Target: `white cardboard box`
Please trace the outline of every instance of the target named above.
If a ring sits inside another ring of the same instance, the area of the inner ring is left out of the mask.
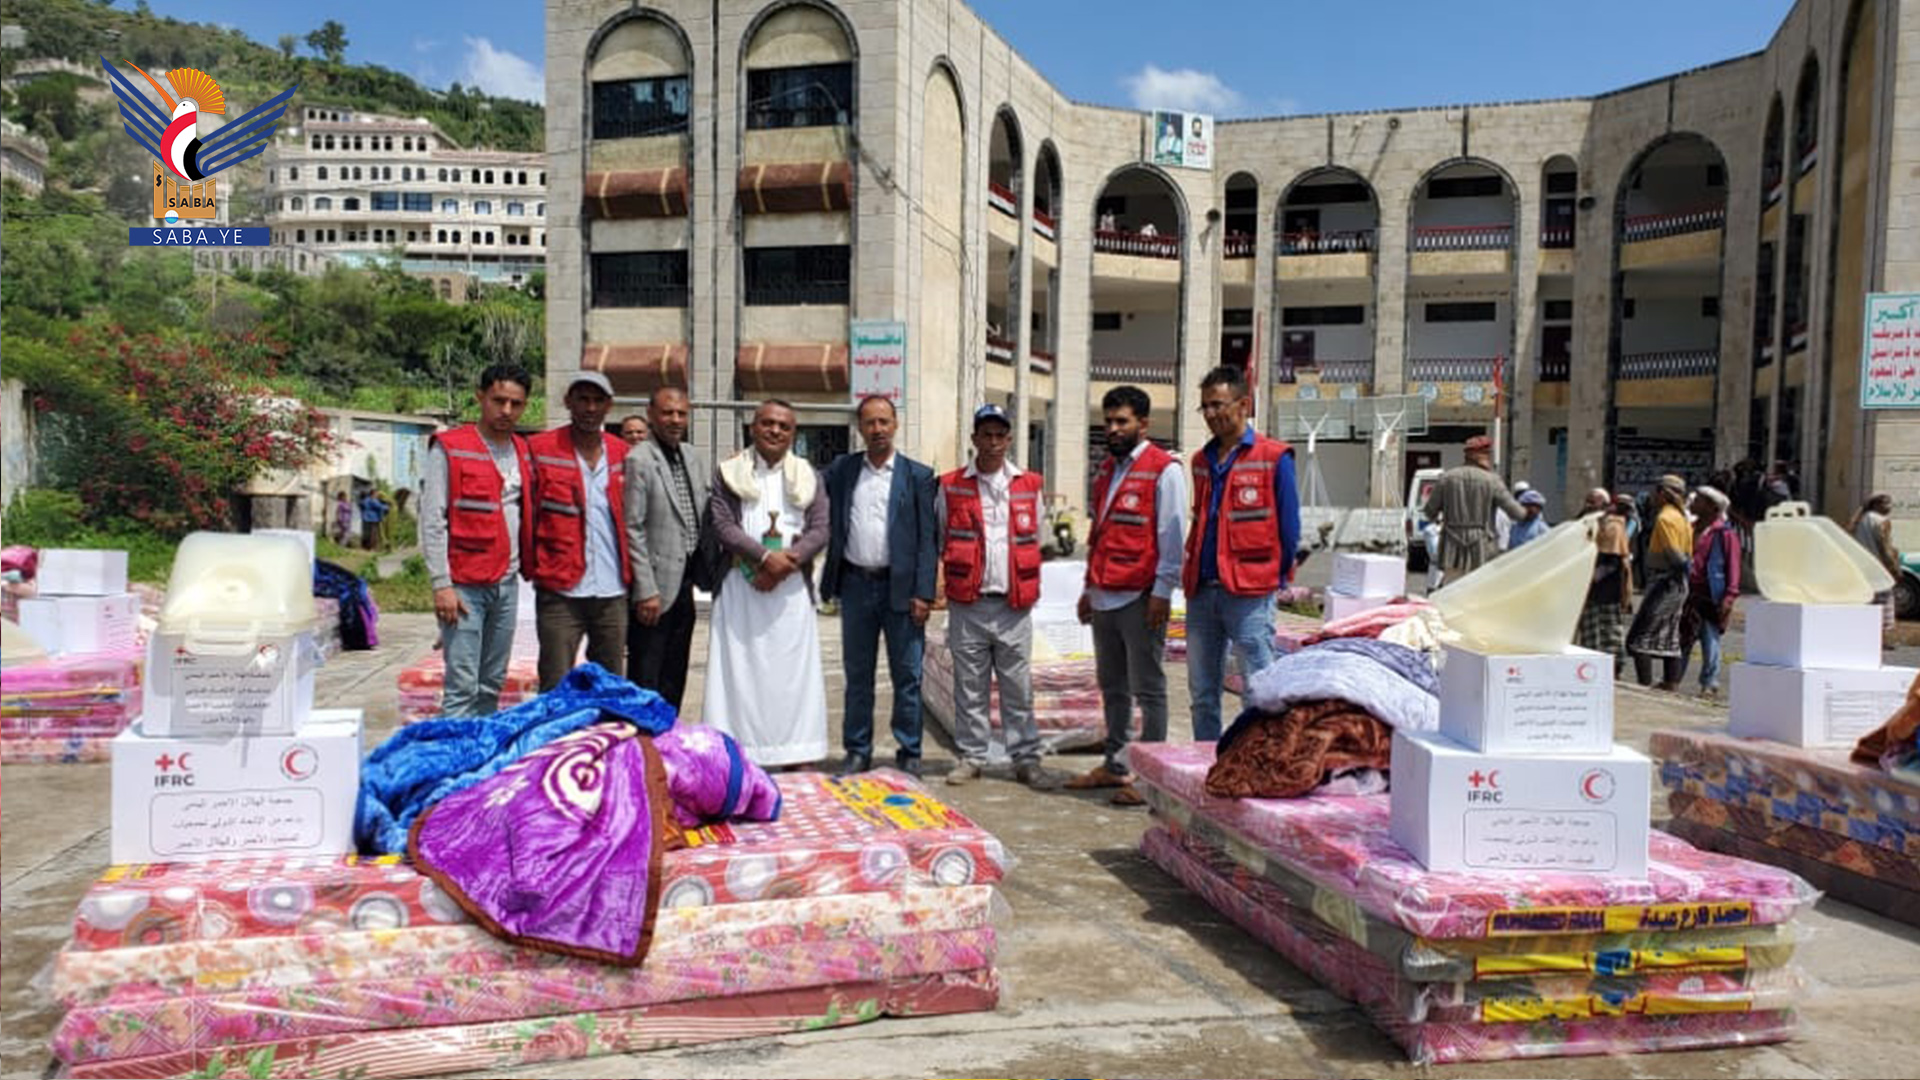
[[[332,856],[354,851],[353,825],[359,785],[361,719],[360,710],[318,710],[295,734],[222,739],[153,737],[128,729],[111,742],[112,794],[111,858],[114,863],[191,862],[265,854]]]
[[[43,596],[81,595],[104,596],[122,594],[128,592],[127,551],[113,550],[44,549],[39,552],[35,581],[38,593]]]
[[[1403,557],[1386,555],[1339,552],[1334,554],[1329,591],[1352,597],[1377,597],[1389,599],[1404,595],[1406,587],[1406,563]]]
[[[1870,669],[1775,667],[1742,662],[1731,665],[1729,732],[1735,736],[1764,738],[1801,747],[1848,747],[1890,718],[1904,703],[1908,688],[1919,672],[1909,667],[1885,667]]]
[[[1436,733],[1395,733],[1392,751],[1391,836],[1432,871],[1560,871],[1643,878],[1647,872],[1650,823],[1651,762],[1642,754],[1617,745],[1602,753],[1525,756],[1479,754]]]
[[[1882,663],[1883,610],[1879,605],[1791,604],[1757,599],[1745,604],[1745,660],[1752,664],[1801,668],[1877,669]]]
[[[1540,753],[1602,753],[1614,743],[1614,657],[1574,646],[1559,654],[1495,655],[1449,644],[1440,678],[1440,731],[1449,738],[1479,752],[1513,754]]]
[[[88,654],[123,651],[136,646],[140,608],[138,598],[125,592],[111,596],[65,595],[21,598],[18,608],[20,627],[51,652],[63,654]]]
[[[1324,593],[1323,622],[1330,623],[1391,603],[1392,598],[1385,596],[1353,596],[1330,591]]]
[[[223,737],[233,735],[291,734],[311,714],[318,657],[311,632],[288,638],[268,638],[250,655],[235,657],[195,655],[182,649],[180,636],[155,633],[150,641],[140,730],[150,736]]]

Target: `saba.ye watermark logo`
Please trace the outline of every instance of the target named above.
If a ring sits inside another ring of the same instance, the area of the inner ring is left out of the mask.
[[[270,242],[270,228],[193,225],[218,220],[219,181],[216,175],[265,151],[298,84],[215,130],[202,131],[202,121],[225,116],[228,107],[223,89],[206,71],[180,67],[164,73],[165,84],[130,62],[126,65],[141,76],[167,108],[164,112],[128,77],[102,55],[101,62],[118,99],[126,133],[152,154],[154,228],[130,228],[130,246],[264,246]]]

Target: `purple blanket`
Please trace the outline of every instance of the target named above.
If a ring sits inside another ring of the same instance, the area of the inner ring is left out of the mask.
[[[681,845],[681,829],[716,820],[772,821],[779,812],[779,789],[764,771],[747,761],[732,738],[710,728],[684,724],[653,738],[625,722],[602,722],[553,740],[487,779],[439,801],[417,818],[408,844],[414,864],[490,932],[516,944],[623,966],[638,966],[648,953],[659,898],[662,852]]]

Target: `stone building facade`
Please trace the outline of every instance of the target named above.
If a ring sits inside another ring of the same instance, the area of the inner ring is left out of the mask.
[[[1194,405],[1199,375],[1222,360],[1249,366],[1263,424],[1294,431],[1326,401],[1419,397],[1428,429],[1398,442],[1337,438],[1316,447],[1334,502],[1396,505],[1411,468],[1454,461],[1465,436],[1500,426],[1506,470],[1573,504],[1592,485],[1640,487],[1659,471],[1705,472],[1743,458],[1796,461],[1806,495],[1835,515],[1881,487],[1920,514],[1920,417],[1858,407],[1864,295],[1920,290],[1920,0],[1800,0],[1761,52],[1586,99],[1436,106],[1218,123],[1211,170],[1155,166],[1150,115],[1069,101],[964,4],[939,0],[548,0],[549,379],[596,367],[633,401],[667,383],[691,388],[700,442],[737,447],[745,403],[771,395],[795,401],[815,454],[848,444],[849,320],[897,320],[907,327],[906,447],[942,468],[965,460],[967,417],[983,399],[1003,403],[1026,430],[1019,455],[1075,507],[1084,507],[1100,394],[1120,381],[1144,384],[1155,399],[1154,433],[1190,450],[1206,438]]]

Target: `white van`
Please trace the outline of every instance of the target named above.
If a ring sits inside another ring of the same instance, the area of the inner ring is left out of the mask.
[[[1424,519],[1422,512],[1433,487],[1446,470],[1439,468],[1424,468],[1415,471],[1410,481],[1405,508],[1408,568],[1415,572],[1426,572],[1432,550],[1429,534],[1437,524]]]

